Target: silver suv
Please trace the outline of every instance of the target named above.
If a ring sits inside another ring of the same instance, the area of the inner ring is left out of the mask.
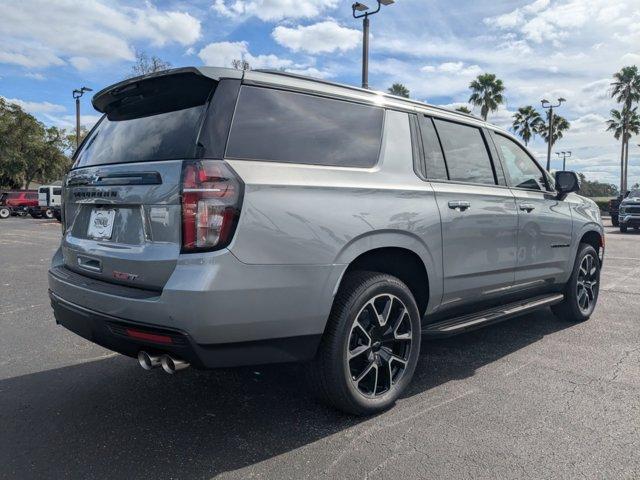
[[[137,358],[146,370],[161,365],[168,374],[187,367],[207,368],[290,361],[308,361],[312,383],[327,402],[349,413],[368,414],[390,407],[411,381],[423,338],[453,335],[547,306],[566,321],[584,321],[592,314],[597,300],[605,237],[597,205],[573,193],[580,187],[573,171],[548,175],[513,136],[474,117],[384,94],[278,72],[199,68],[179,69],[123,81],[94,95],[93,106],[105,114],[85,140],[64,183],[63,238],[49,272],[50,295],[57,323],[104,347]]]

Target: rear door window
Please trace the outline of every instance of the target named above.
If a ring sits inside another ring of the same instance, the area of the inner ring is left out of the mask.
[[[434,119],[435,124],[443,149],[450,180],[468,183],[495,185],[496,181],[492,164],[482,132],[480,128],[439,119]]]
[[[436,180],[448,180],[447,171],[443,154],[432,118],[420,115],[419,120],[425,158],[426,178]]]
[[[377,162],[380,150],[384,112],[382,108],[304,94],[250,86],[242,86],[227,146],[227,158],[346,167],[373,167]]]

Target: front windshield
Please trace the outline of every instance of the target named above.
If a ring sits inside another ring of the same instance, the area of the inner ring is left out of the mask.
[[[637,190],[631,190],[628,195],[627,198],[640,198],[640,189],[635,189]]]

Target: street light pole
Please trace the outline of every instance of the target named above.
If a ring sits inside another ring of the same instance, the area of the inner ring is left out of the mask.
[[[395,0],[377,0],[377,8],[372,11],[368,11],[370,7],[360,2],[355,2],[352,6],[352,14],[355,19],[363,18],[363,38],[362,61],[362,88],[368,89],[368,73],[369,41],[369,37],[370,23],[369,16],[378,13],[383,5],[387,6],[393,4]],[[361,12],[359,14],[355,12]]]
[[[92,91],[92,89],[84,86],[82,88],[73,90],[73,98],[75,99],[76,115],[76,151],[78,150],[80,142],[80,99],[85,92]]]
[[[551,154],[551,150],[553,142],[553,109],[558,107],[566,100],[563,98],[559,98],[557,104],[553,105],[548,100],[544,99],[541,102],[543,108],[549,110],[548,140],[547,162],[546,169],[548,171],[550,170]]]
[[[560,152],[556,152],[556,155],[560,156],[558,157],[562,156],[563,163],[563,167],[562,170],[565,171],[566,171],[566,159],[567,157],[571,157],[572,153],[571,151],[564,151]]]

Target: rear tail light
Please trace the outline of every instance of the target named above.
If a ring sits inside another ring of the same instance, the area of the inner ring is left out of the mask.
[[[226,247],[232,239],[239,216],[242,198],[243,186],[242,182],[225,161],[217,160],[184,161],[182,172],[182,252],[192,252],[214,250]]]

